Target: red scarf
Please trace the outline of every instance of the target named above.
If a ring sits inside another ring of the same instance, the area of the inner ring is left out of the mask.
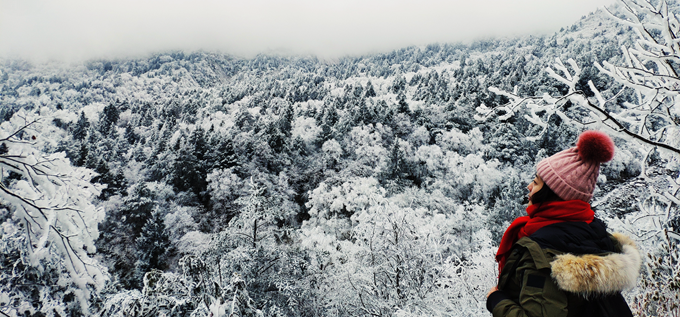
[[[589,204],[581,200],[572,200],[568,201],[555,201],[542,203],[530,206],[526,209],[528,216],[523,216],[515,219],[505,232],[500,243],[496,258],[499,263],[499,275],[505,264],[513,245],[521,238],[531,235],[541,228],[548,225],[564,222],[582,222],[591,223],[594,218],[594,212]]]

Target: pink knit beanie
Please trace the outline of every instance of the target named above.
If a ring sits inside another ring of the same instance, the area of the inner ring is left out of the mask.
[[[615,147],[613,142],[605,133],[597,131],[586,131],[580,135],[577,146],[558,153],[539,162],[537,168],[537,173],[550,188],[561,198],[565,200],[581,200],[587,202],[591,200],[596,182],[598,177],[601,163],[610,161],[614,155]]]

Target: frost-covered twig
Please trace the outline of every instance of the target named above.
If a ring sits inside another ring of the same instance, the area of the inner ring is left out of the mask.
[[[661,142],[662,135],[658,135],[655,139],[644,135],[654,136],[652,132],[646,133],[642,129],[647,127],[649,116],[642,120],[626,116],[633,113],[627,111],[613,112],[607,110],[607,104],[615,102],[616,98],[605,99],[590,80],[588,84],[595,97],[596,103],[586,97],[584,92],[576,89],[575,84],[579,79],[578,75],[580,72],[571,58],[568,63],[575,69],[572,74],[558,58],[554,67],[562,71],[564,75],[560,75],[548,67],[549,75],[559,81],[568,85],[570,90],[566,95],[556,98],[545,94],[541,97],[523,97],[503,91],[494,87],[488,88],[492,92],[505,96],[511,100],[508,104],[500,106],[493,110],[483,107],[478,108],[477,111],[486,117],[476,117],[481,120],[488,118],[493,111],[505,111],[506,115],[499,119],[504,120],[508,116],[514,115],[516,109],[524,105],[529,111],[529,115],[525,116],[528,121],[543,128],[539,134],[528,138],[530,140],[537,140],[547,129],[547,122],[553,115],[557,115],[566,122],[582,126],[597,124],[615,134],[675,153],[680,155],[680,147]],[[568,99],[574,103],[590,111],[590,115],[595,121],[585,123],[567,115],[561,108]],[[657,129],[662,133],[670,130],[677,132],[678,128],[674,121],[670,120],[669,125]],[[653,111],[660,106],[661,102],[644,113],[648,115],[657,115]],[[634,127],[639,127],[637,132],[632,131],[624,125],[623,121]]]
[[[27,129],[31,126],[35,124],[37,121],[38,120],[34,120],[24,125],[20,128],[15,131],[11,134],[3,138],[0,138],[0,142],[8,141],[11,142],[16,142],[21,140],[12,140],[12,139],[23,131]]]

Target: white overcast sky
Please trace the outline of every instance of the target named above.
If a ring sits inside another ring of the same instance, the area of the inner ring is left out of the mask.
[[[248,57],[258,53],[314,54],[325,58],[381,52],[407,46],[434,43],[464,42],[481,38],[552,33],[575,22],[582,16],[614,2],[613,0],[408,0],[192,0],[0,0],[0,57],[76,60],[94,58],[129,57],[169,50],[195,50],[218,51]]]

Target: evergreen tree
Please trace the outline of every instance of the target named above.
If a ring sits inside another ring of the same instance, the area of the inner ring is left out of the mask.
[[[87,135],[87,134],[90,124],[86,117],[85,118],[84,112],[81,111],[80,114],[79,118],[72,132],[72,133],[74,140],[78,140],[81,141],[85,139]]]
[[[207,145],[205,131],[199,126],[195,127],[197,128],[189,135],[188,143],[193,145],[194,149],[194,154],[199,162],[204,160],[207,150]]]
[[[307,150],[307,147],[303,139],[299,136],[297,136],[292,140],[291,151],[292,152],[300,156],[306,156],[309,154]]]
[[[133,126],[130,124],[129,123],[126,127],[124,136],[128,143],[130,144],[134,144],[139,140],[139,136],[138,136],[135,134]]]
[[[333,126],[329,125],[329,124],[325,122],[320,125],[321,131],[318,136],[317,141],[317,146],[320,146],[327,141],[333,138],[334,132]]]
[[[538,147],[545,150],[547,156],[551,156],[564,149],[572,146],[573,142],[578,136],[580,132],[579,129],[572,125],[564,124],[563,120],[558,116],[554,116],[549,119],[549,124],[544,134],[543,134],[538,142]]]
[[[399,148],[399,140],[397,139],[393,144],[390,150],[388,163],[382,174],[382,181],[391,192],[399,192],[410,185],[410,183],[407,179],[408,175],[408,163],[406,160],[404,152]]]
[[[295,118],[294,115],[294,111],[292,107],[289,103],[285,103],[287,104],[283,107],[278,123],[279,121],[278,127],[280,132],[286,137],[290,137],[292,130],[292,125]]]
[[[227,137],[221,139],[216,137],[210,140],[210,148],[206,156],[206,166],[209,166],[208,170],[219,169],[227,169],[238,165],[238,156],[235,152],[232,139]]]
[[[378,118],[377,120],[383,124],[386,125],[391,125],[394,114],[394,109],[388,106],[387,102],[384,100],[380,100],[376,103],[375,108],[375,112]]]
[[[367,124],[374,123],[374,119],[366,104],[365,99],[360,99],[355,105],[352,109],[354,116],[354,121],[356,125]]]
[[[366,85],[366,87],[364,90],[364,96],[365,98],[376,97],[377,95],[373,86],[372,81],[371,83],[370,79]]]
[[[128,196],[123,199],[123,205],[118,209],[108,210],[106,217],[99,227],[100,236],[97,242],[99,251],[109,263],[112,273],[118,276],[123,287],[130,289],[141,287],[141,278],[136,272],[137,256],[138,256],[136,239],[140,236],[145,225],[151,216],[156,204],[154,196],[144,183],[137,183],[129,191]]]
[[[88,146],[84,143],[86,142],[81,142],[80,145],[77,155],[75,159],[74,164],[76,166],[84,166],[86,163],[89,153]]]
[[[177,142],[177,149],[175,158],[171,165],[169,173],[172,184],[177,191],[185,191],[192,190],[197,196],[206,185],[205,177],[201,177],[200,169],[199,165],[201,164],[196,156],[194,147],[183,138]]]
[[[353,99],[361,99],[364,93],[364,89],[361,85],[357,84],[354,88],[353,93]]]
[[[406,87],[406,83],[407,84],[405,79],[402,75],[398,75],[394,80],[390,88],[393,93],[398,94],[404,91]]]
[[[119,111],[117,106],[111,103],[104,108],[102,113],[103,117],[100,117],[99,128],[100,132],[104,135],[108,135],[110,132],[112,127],[118,122],[119,118]]]
[[[260,133],[266,140],[272,150],[276,153],[281,153],[285,148],[287,139],[286,134],[279,130],[278,125],[269,122],[264,130]]]
[[[387,174],[390,179],[402,179],[406,174],[406,162],[405,157],[403,151],[399,147],[399,141],[395,141],[390,152],[390,157],[389,164],[387,168],[388,174]]]
[[[403,92],[400,92],[398,96],[397,97],[398,104],[397,105],[397,113],[403,113],[409,115],[410,115],[411,112],[408,104],[406,101],[406,97]]]
[[[156,205],[155,198],[153,194],[144,183],[138,183],[133,186],[130,193],[124,200],[124,206],[121,210],[121,214],[124,216],[123,223],[129,224],[131,231],[133,237],[138,237],[143,226],[149,218],[153,210]]]
[[[206,178],[211,166],[210,162],[206,159],[208,152],[208,144],[205,132],[199,125],[189,136],[189,146],[193,145],[193,155],[195,158],[195,162],[192,168],[195,175],[191,181],[191,189],[201,200],[206,206],[209,201],[209,197],[202,197],[207,188],[207,183]],[[188,159],[193,159],[189,155]]]
[[[86,155],[84,162],[84,166],[88,168],[92,169],[96,168],[98,163],[101,158],[99,155],[98,150],[99,150],[97,146],[100,142],[102,136],[97,132],[95,128],[91,126],[87,135],[88,135],[86,143],[87,151],[82,151],[80,152]]]
[[[123,189],[127,186],[126,185],[125,179],[121,172],[113,174],[108,167],[108,165],[101,159],[94,170],[99,174],[90,181],[93,183],[97,183],[106,185],[106,188],[102,189],[99,199],[105,200],[114,195],[122,193]]]
[[[514,125],[510,124],[500,124],[492,134],[489,139],[489,149],[488,158],[496,158],[503,162],[526,162],[526,161],[530,155],[526,150],[522,142],[523,137],[516,129]]]
[[[168,268],[167,255],[172,253],[171,246],[164,222],[164,214],[156,209],[151,213],[150,217],[142,228],[139,236],[135,240],[138,261],[135,264],[135,280],[141,281],[145,273],[155,269],[164,270]]]

